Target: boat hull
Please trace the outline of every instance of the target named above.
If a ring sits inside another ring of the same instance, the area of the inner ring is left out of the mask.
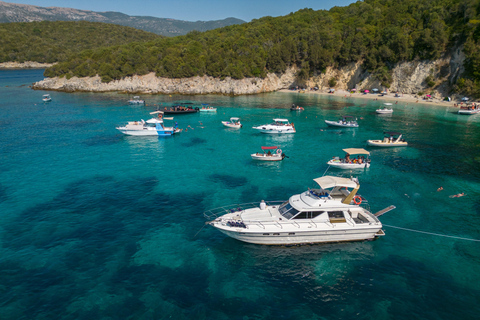
[[[354,123],[355,124],[349,123],[351,124],[347,123],[345,124],[337,121],[333,121],[325,120],[325,123],[329,126],[341,127],[350,128],[357,128],[358,126],[358,124]]]
[[[347,163],[336,160],[331,160],[327,162],[327,164],[335,168],[340,169],[363,169],[371,167],[369,162],[361,163],[363,164],[355,163]]]
[[[173,130],[158,131],[154,129],[133,130],[124,128],[125,127],[117,127],[116,129],[126,135],[137,136],[170,136],[174,134],[176,132],[172,129]]]
[[[273,231],[269,231],[250,232],[246,229],[242,228],[238,228],[235,230],[228,230],[214,225],[219,231],[232,238],[248,243],[266,245],[294,245],[320,243],[341,242],[355,241],[372,240],[376,238],[380,233],[382,226],[378,226],[363,228],[341,228],[338,224],[330,230],[311,230],[307,231],[289,230],[285,230],[280,229]]]
[[[379,114],[389,114],[393,113],[393,110],[391,109],[380,109],[376,110],[376,113]]]
[[[382,140],[367,140],[367,144],[370,146],[381,147],[404,147],[408,146],[408,143],[406,142],[395,142],[389,143],[391,142],[385,142]]]
[[[478,110],[460,110],[459,109],[458,114],[465,115],[472,115],[480,112],[480,109],[476,109]]]
[[[257,154],[253,154],[251,155],[252,159],[262,161],[281,161],[285,158],[280,154],[267,155]]]
[[[239,129],[243,126],[240,124],[233,124],[229,122],[225,121],[222,121],[222,124],[226,127],[235,129]]]
[[[280,129],[271,127],[253,127],[253,129],[255,129],[262,133],[269,134],[291,134],[295,133],[295,129],[291,127],[285,128]]]

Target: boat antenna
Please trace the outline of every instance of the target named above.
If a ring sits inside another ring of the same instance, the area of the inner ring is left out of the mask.
[[[330,165],[329,165],[326,170],[322,176],[322,177],[325,176],[325,175],[329,169],[330,167]]]

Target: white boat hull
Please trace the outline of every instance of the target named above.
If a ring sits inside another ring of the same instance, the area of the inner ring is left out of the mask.
[[[295,230],[285,230],[279,229],[268,232],[266,230],[254,232],[248,232],[246,229],[238,228],[234,231],[227,230],[217,227],[221,232],[228,236],[241,241],[254,244],[269,245],[294,245],[319,243],[342,242],[355,241],[372,240],[376,238],[382,227],[381,226],[377,226],[365,228],[342,228],[337,225],[329,230],[299,231],[298,228]]]
[[[465,110],[461,109],[458,112],[458,114],[467,115],[472,115],[480,112],[480,109],[469,110]]]
[[[371,167],[369,162],[361,163],[362,164],[356,163],[347,163],[337,160],[331,160],[327,162],[327,164],[335,168],[342,169],[363,169]]]
[[[378,114],[389,114],[393,113],[393,109],[377,109],[376,112]]]
[[[227,127],[230,128],[236,129],[240,129],[242,126],[241,124],[237,124],[231,123],[227,121],[222,121],[222,124]]]
[[[280,155],[276,153],[271,155],[263,154],[253,154],[251,155],[252,159],[256,160],[265,161],[280,161],[284,159],[284,158],[281,153]]]
[[[216,109],[199,109],[200,112],[215,112],[218,110]]]
[[[358,123],[345,123],[337,121],[333,121],[325,120],[325,123],[329,126],[341,127],[352,128],[356,128],[358,127]]]
[[[288,134],[295,133],[295,129],[294,128],[290,126],[282,128],[276,128],[272,126],[263,126],[259,127],[254,127],[252,128],[258,130],[262,133],[271,134]]]
[[[396,142],[386,142],[382,140],[367,140],[367,144],[370,146],[381,147],[404,147],[408,146],[408,143],[404,141]]]

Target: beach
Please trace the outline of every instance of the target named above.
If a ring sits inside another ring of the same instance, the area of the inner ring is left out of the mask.
[[[385,101],[385,103],[402,104],[414,104],[435,105],[442,106],[457,107],[465,102],[451,100],[453,101],[446,101],[434,98],[426,100],[416,95],[412,94],[407,94],[399,93],[400,97],[395,97],[395,93],[389,93],[385,95],[377,93],[368,93],[366,94],[358,92],[359,93],[351,93],[350,91],[342,90],[336,90],[332,93],[329,93],[327,89],[313,90],[295,90],[283,89],[278,92],[296,92],[300,94],[314,94],[332,96],[348,99],[350,98],[371,100],[372,101]]]

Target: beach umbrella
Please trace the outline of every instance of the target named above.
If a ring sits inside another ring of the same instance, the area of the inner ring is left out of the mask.
[[[462,98],[463,101],[467,101],[470,99],[467,97]]]
[[[430,98],[431,96],[432,95],[427,95],[425,96]]]
[[[356,91],[355,87],[354,89],[351,89],[351,91]]]
[[[377,90],[379,89],[376,88],[372,89],[372,91],[379,91]]]
[[[368,90],[363,91],[366,93],[367,93],[370,91]]]

